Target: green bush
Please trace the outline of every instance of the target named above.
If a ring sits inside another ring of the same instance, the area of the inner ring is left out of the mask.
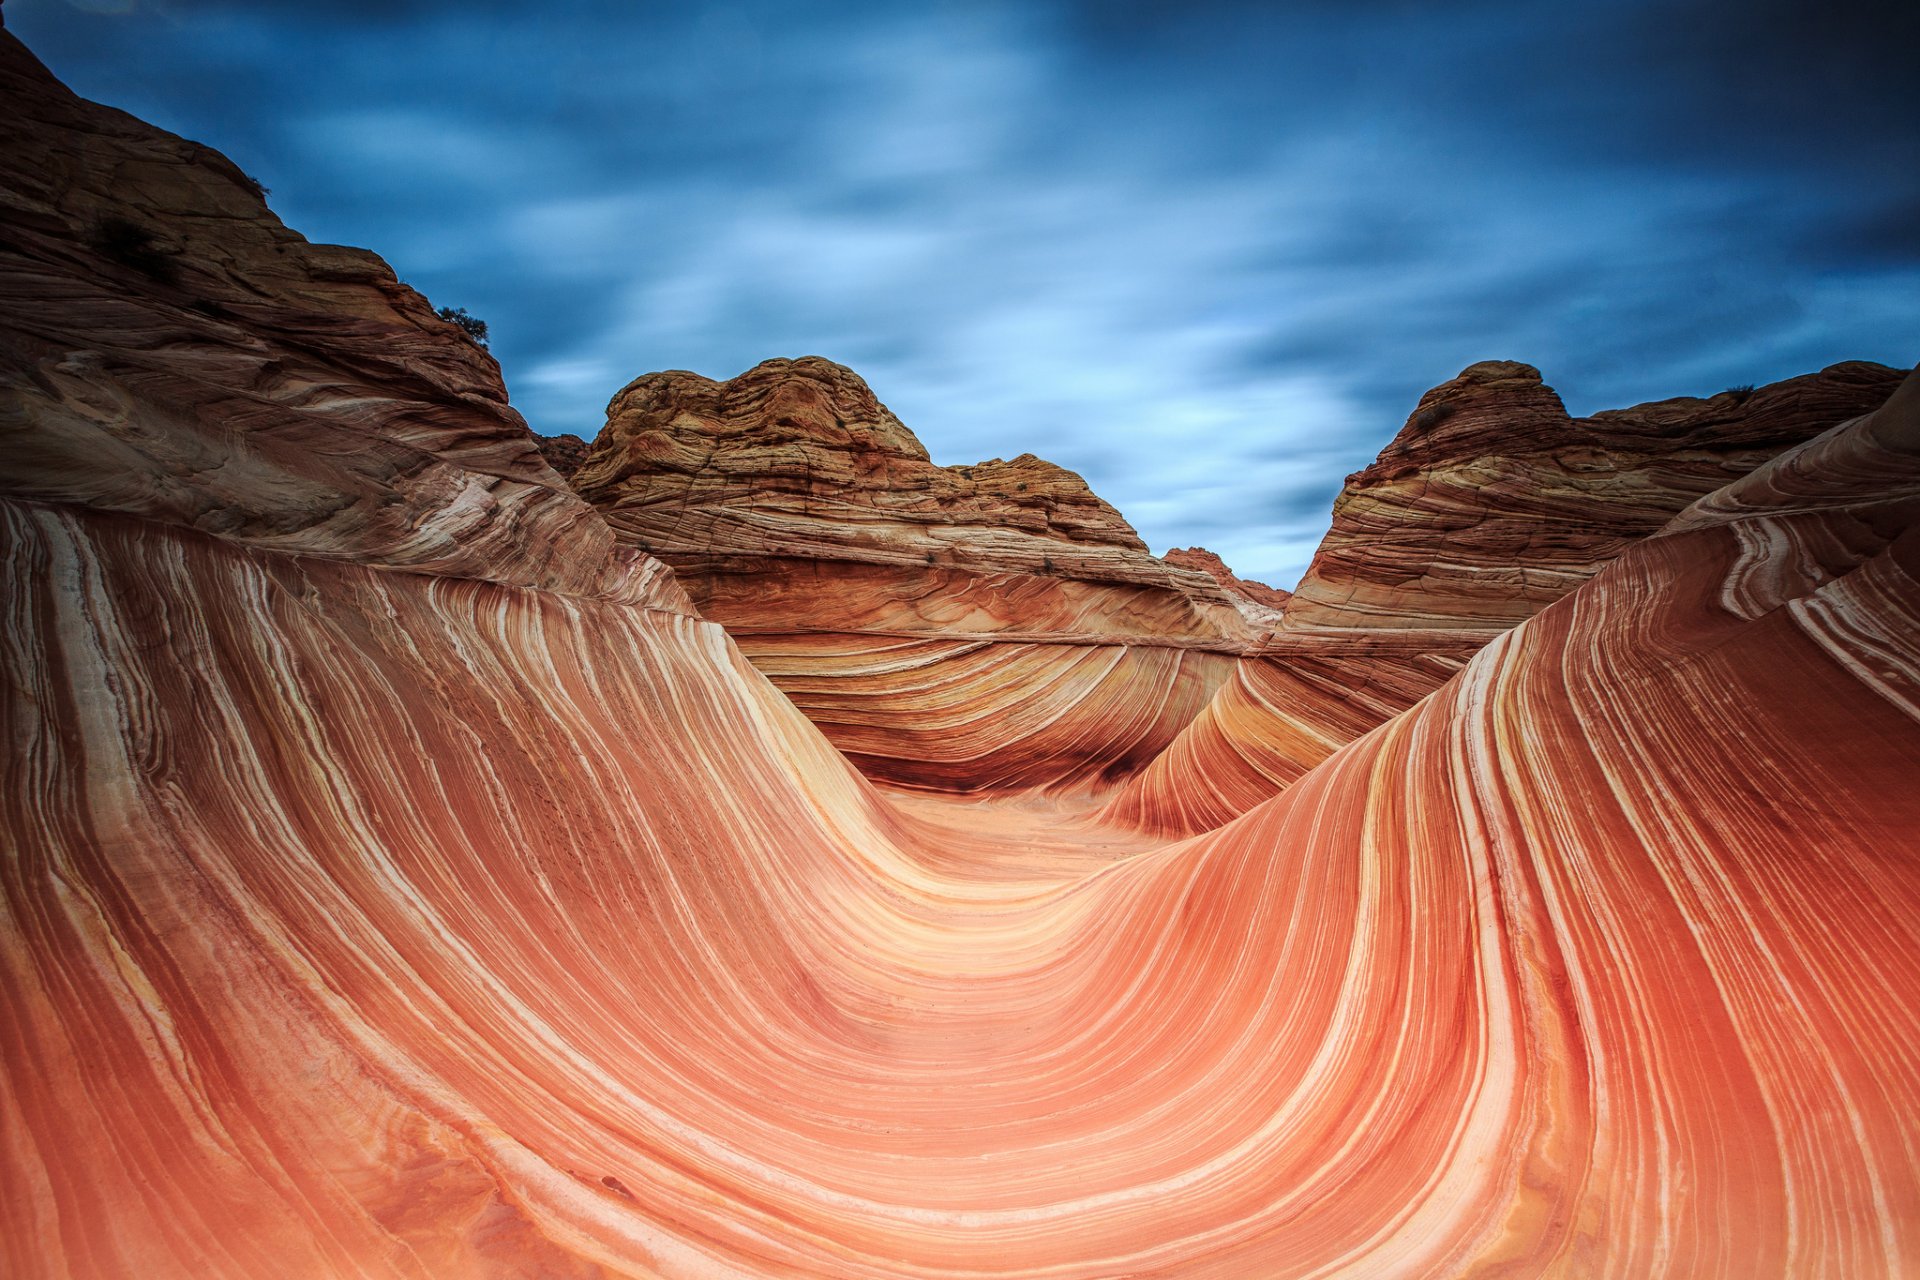
[[[470,339],[482,348],[488,347],[488,328],[487,323],[473,316],[463,308],[441,307],[436,314],[442,319],[454,324]]]

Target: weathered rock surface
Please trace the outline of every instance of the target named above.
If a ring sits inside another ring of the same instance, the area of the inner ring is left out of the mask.
[[[1290,592],[1238,577],[1216,554],[1202,547],[1169,550],[1162,558],[1167,563],[1179,568],[1197,570],[1208,574],[1230,594],[1271,610],[1281,610],[1290,597]]]
[[[724,624],[749,658],[871,775],[897,782],[948,789],[1097,785],[1144,765],[1198,712],[1235,663],[1278,620],[1244,591],[1231,590],[1206,569],[1181,567],[1153,557],[1131,527],[1075,474],[1033,456],[942,468],[850,369],[815,357],[768,361],[725,383],[678,371],[640,377],[613,399],[606,428],[571,480],[628,543],[671,564],[704,616]]]
[[[193,528],[261,548],[686,608],[669,575],[626,550],[544,462],[519,415],[508,406],[496,365],[369,252],[307,242],[269,213],[255,183],[220,154],[71,95],[13,38],[0,32],[0,96],[8,111],[0,151],[0,495],[85,505]]]
[[[1838,426],[1695,502],[1557,602],[1486,644],[1445,684],[1226,827],[1169,845],[1025,798],[887,797],[867,783],[711,624],[556,574],[544,585],[500,581],[551,563],[541,520],[460,526],[479,542],[422,565],[371,519],[312,553],[196,524],[196,502],[129,511],[133,460],[104,450],[99,479],[72,464],[67,497],[0,498],[0,722],[10,746],[0,799],[0,1275],[34,1278],[913,1276],[1902,1277],[1920,1254],[1920,788],[1920,375],[1870,418]],[[23,400],[19,437],[72,431],[69,406],[118,389],[158,485],[213,426],[152,408],[200,348],[173,344],[127,383],[109,366]],[[449,412],[408,373],[371,370],[357,381],[366,450]],[[256,524],[310,530],[308,489],[263,468],[241,495]],[[59,332],[112,350],[125,313],[87,304]],[[293,280],[224,342],[267,344],[277,299],[297,313],[311,296]],[[398,471],[366,488],[429,520]]]
[[[550,436],[535,436],[535,441],[543,456],[556,473],[563,478],[570,478],[584,461],[591,448],[590,444],[580,436],[568,433]]]
[[[939,815],[891,810],[703,623],[604,602],[282,555],[67,507],[4,503],[6,724],[33,749],[4,814],[7,1145],[0,1152],[7,1274],[105,1276],[660,1274],[1305,1275],[1898,1275],[1920,1242],[1920,1176],[1902,1141],[1920,1121],[1915,770],[1920,763],[1920,429],[1893,422],[1845,437],[1675,534],[1639,543],[1592,583],[1481,651],[1457,679],[1228,828],[1153,851],[1091,826],[980,805]]]
[[[1752,391],[1668,400],[1574,420],[1530,365],[1485,361],[1424,395],[1406,425],[1372,465],[1350,478],[1334,509],[1333,524],[1289,605],[1292,626],[1381,630],[1462,629],[1491,634],[1522,621],[1594,574],[1632,543],[1660,529],[1674,513],[1839,421],[1870,412],[1887,399],[1902,373],[1870,362],[1844,364]]]
[[[1328,534],[1286,607],[1282,624],[1232,676],[1175,742],[1111,801],[1108,816],[1174,834],[1207,831],[1273,796],[1346,743],[1433,692],[1494,636],[1565,594],[1693,502],[1840,422],[1870,412],[1886,400],[1903,375],[1878,364],[1851,362],[1751,391],[1662,401],[1574,420],[1531,366],[1485,361],[1424,395],[1406,425],[1372,465],[1348,479]]]
[[[1246,639],[1231,600],[1212,577],[1153,558],[1130,525],[1075,474],[1031,455],[942,468],[851,370],[818,357],[770,360],[724,383],[680,371],[635,379],[609,406],[609,422],[571,482],[630,542],[670,563],[706,615],[734,627],[805,625],[837,630],[855,610],[863,627],[912,634],[1059,635],[1076,639],[1133,637],[1224,649]],[[835,597],[817,584],[841,573],[896,589]]]

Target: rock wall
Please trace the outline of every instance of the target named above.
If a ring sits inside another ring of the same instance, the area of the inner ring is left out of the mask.
[[[82,505],[187,526],[255,547],[593,595],[614,595],[674,610],[688,607],[668,574],[617,545],[610,532],[545,463],[520,417],[507,403],[496,364],[367,251],[309,243],[270,214],[255,183],[222,155],[70,94],[12,37],[0,32],[0,97],[9,107],[0,175],[0,495]]]

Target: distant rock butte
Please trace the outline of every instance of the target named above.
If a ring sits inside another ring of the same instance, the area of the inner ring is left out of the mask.
[[[590,443],[576,434],[563,433],[550,436],[536,436],[535,441],[541,452],[555,472],[564,478],[570,478],[584,460],[591,448]]]
[[[1234,666],[1278,621],[1270,609],[1205,568],[1156,559],[1132,528],[1076,474],[1033,456],[941,467],[854,372],[820,357],[770,360],[724,383],[681,371],[639,377],[612,400],[607,426],[570,479],[626,542],[671,564],[703,615],[725,625],[748,657],[872,776],[923,786],[966,790],[1104,784],[1146,763],[1192,718]]]
[[[1289,605],[1289,626],[1303,629],[1464,630],[1490,634],[1512,626],[1563,595],[1690,503],[1840,421],[1869,412],[1885,401],[1904,375],[1878,364],[1851,362],[1751,391],[1671,399],[1574,419],[1532,366],[1492,360],[1475,365],[1423,396],[1404,427],[1373,464],[1350,478],[1334,507],[1332,526]]]
[[[1169,550],[1162,558],[1168,564],[1209,574],[1226,590],[1255,604],[1276,611],[1282,609],[1290,598],[1290,592],[1238,577],[1216,554],[1202,547]]]
[[[1121,639],[1238,651],[1254,638],[1232,598],[1212,576],[1154,558],[1131,526],[1074,473],[1031,455],[941,467],[852,370],[818,357],[769,360],[726,382],[679,371],[651,374],[632,381],[611,403],[607,425],[571,478],[574,486],[629,542],[671,563],[703,612],[738,632],[755,626],[849,628],[917,633]],[[828,578],[847,590],[824,590]]]

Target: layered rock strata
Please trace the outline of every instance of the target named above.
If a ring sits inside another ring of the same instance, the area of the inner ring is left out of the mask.
[[[508,405],[496,365],[370,252],[308,242],[271,215],[256,184],[222,155],[71,95],[10,36],[0,52],[0,91],[9,111],[0,153],[0,401],[0,494],[165,521],[264,549],[592,595],[613,595],[671,609],[688,607],[670,576],[626,549],[545,463],[519,415]]]
[[[1877,408],[1900,382],[1900,372],[1865,362],[1847,363],[1757,389],[1657,402],[1575,420],[1530,365],[1489,361],[1426,393],[1402,430],[1371,466],[1351,477],[1335,506],[1332,527],[1286,607],[1284,621],[1222,687],[1177,741],[1109,803],[1109,816],[1175,834],[1209,830],[1272,796],[1343,745],[1434,691],[1492,637],[1558,599],[1691,503],[1832,426]]]
[[[9,809],[7,1066],[12,1139],[1,1162],[10,1275],[1002,1274],[1517,1275],[1898,1275],[1920,1242],[1920,1176],[1898,1138],[1920,1121],[1914,846],[1920,730],[1916,432],[1895,422],[1852,433],[1627,554],[1597,581],[1495,643],[1416,711],[1363,738],[1238,824],[1089,873],[1043,852],[1076,832],[983,817],[939,829],[888,810],[711,627],[672,615],[522,588],[360,569],[65,508],[7,503],[8,715],[43,780]]]
[[[1170,844],[1041,805],[921,795],[903,807],[873,788],[709,623],[557,571],[547,583],[506,581],[558,563],[591,514],[494,530],[428,564],[403,558],[381,523],[313,552],[199,527],[192,503],[129,512],[124,459],[62,498],[0,496],[0,719],[10,744],[0,825],[0,1273],[18,1277],[901,1276],[1901,1277],[1920,1255],[1920,790],[1920,377],[1870,417],[1835,427],[1695,503],[1567,595],[1486,645],[1448,682],[1225,828]],[[356,383],[371,403],[315,440],[316,470],[351,442],[384,458],[419,413],[451,415],[488,386],[484,369],[441,401],[407,376]],[[155,461],[209,429],[148,411],[141,382],[110,378]],[[245,497],[260,526],[312,529],[306,487],[269,476]],[[25,395],[36,366],[13,363],[0,383]],[[401,482],[365,480],[396,507],[414,500]],[[64,342],[97,335],[78,308]]]
[[[746,655],[872,777],[947,790],[1094,786],[1145,765],[1193,717],[1245,652],[1278,620],[1264,605],[1205,571],[1155,559],[1128,524],[1075,474],[1030,455],[951,468],[932,464],[923,446],[849,369],[819,358],[768,361],[725,383],[678,371],[639,378],[612,401],[607,427],[570,479],[628,543],[671,564],[704,616],[724,624]]]
[[[1235,574],[1218,555],[1202,547],[1170,549],[1162,558],[1166,563],[1179,568],[1198,570],[1211,576],[1232,596],[1253,605],[1276,611],[1283,609],[1290,597],[1290,593],[1261,582],[1242,579]]]
[[[1683,397],[1574,419],[1531,365],[1484,361],[1424,395],[1403,428],[1371,466],[1351,477],[1335,505],[1332,527],[1290,602],[1290,625],[1317,629],[1466,630],[1490,636],[1529,617],[1590,577],[1633,543],[1661,528],[1674,513],[1836,423],[1872,411],[1885,401],[1902,379],[1900,371],[1856,361],[1754,390],[1727,391],[1706,399]]]

